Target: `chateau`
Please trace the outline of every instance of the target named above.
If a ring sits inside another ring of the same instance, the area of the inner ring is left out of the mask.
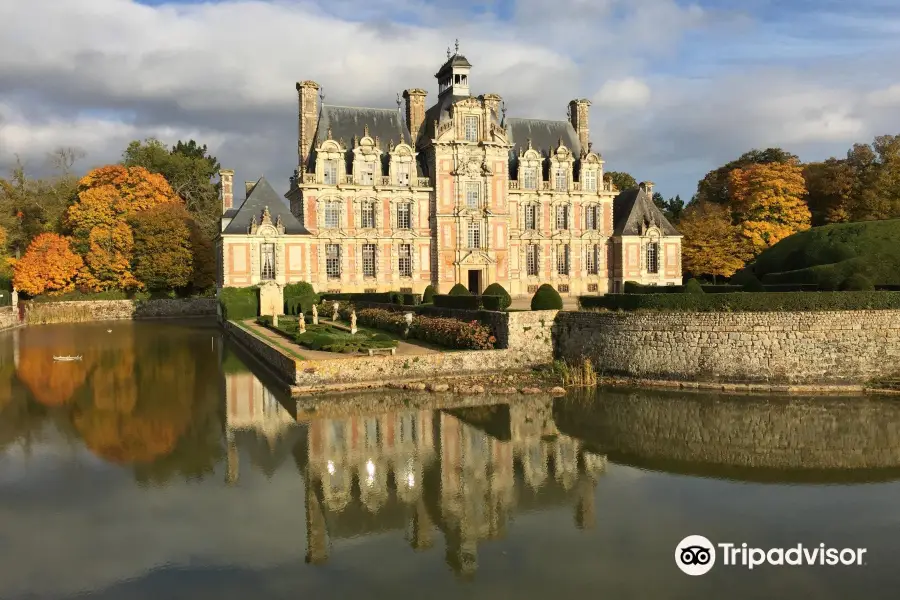
[[[476,294],[495,281],[515,296],[531,295],[541,283],[551,283],[563,296],[621,291],[624,280],[668,286],[681,283],[681,236],[652,202],[652,184],[647,182],[632,190],[618,190],[603,178],[603,161],[590,139],[588,99],[570,101],[567,120],[540,120],[509,117],[499,94],[470,94],[470,62],[462,55],[448,51],[448,59],[437,71],[438,96],[429,108],[425,89],[407,89],[393,110],[324,105],[319,85],[311,80],[297,83],[299,102],[298,166],[292,177],[286,203],[264,178],[245,184],[246,201],[235,207],[233,171],[221,170],[222,232],[218,241],[219,287],[309,281],[318,292],[410,291],[419,294],[431,283],[443,294],[459,282]]]

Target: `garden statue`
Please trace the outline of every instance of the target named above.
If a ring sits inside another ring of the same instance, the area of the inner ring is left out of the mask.
[[[301,334],[306,332],[306,322],[305,315],[301,313],[298,318],[298,330]]]
[[[318,325],[318,311],[316,306],[315,303],[312,307],[312,324],[314,325]]]
[[[15,287],[12,291],[11,300],[11,305],[14,309],[17,308],[18,304],[18,293]]]
[[[273,318],[272,323],[273,327],[277,328],[278,326],[278,314],[273,312]]]
[[[339,304],[336,300],[333,304],[333,316],[332,320],[337,323],[339,314],[338,312],[339,308]]]
[[[406,327],[404,333],[404,337],[408,336],[413,320],[414,316],[412,312],[409,312],[405,314]]]
[[[351,313],[350,317],[351,329],[351,334],[356,334],[357,332],[357,317],[354,309]]]

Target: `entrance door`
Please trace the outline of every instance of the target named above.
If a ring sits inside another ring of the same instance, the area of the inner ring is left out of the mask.
[[[468,289],[471,294],[475,295],[479,295],[481,292],[481,270],[468,270]]]

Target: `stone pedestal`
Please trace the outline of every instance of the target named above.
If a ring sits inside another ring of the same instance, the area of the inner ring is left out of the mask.
[[[260,315],[268,315],[272,316],[284,314],[283,309],[284,305],[283,292],[283,287],[274,282],[267,282],[260,285],[259,292],[259,305]]]

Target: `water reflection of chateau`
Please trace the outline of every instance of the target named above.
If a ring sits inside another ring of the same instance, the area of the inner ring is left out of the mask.
[[[505,405],[453,410],[399,410],[391,412],[323,416],[306,421],[306,435],[298,439],[292,451],[306,483],[307,563],[325,563],[332,541],[384,531],[405,531],[409,545],[418,551],[432,547],[435,535],[442,534],[446,543],[446,561],[459,574],[472,574],[477,568],[478,544],[503,536],[513,514],[568,505],[572,506],[577,527],[591,527],[594,517],[594,492],[598,477],[605,469],[605,457],[586,452],[577,440],[559,433],[553,421],[550,400],[511,407]],[[248,384],[251,374],[231,375],[226,387],[229,439],[235,431],[253,428],[267,440],[285,439],[287,430],[302,428],[260,383]],[[236,451],[229,452],[229,472],[236,481]]]

